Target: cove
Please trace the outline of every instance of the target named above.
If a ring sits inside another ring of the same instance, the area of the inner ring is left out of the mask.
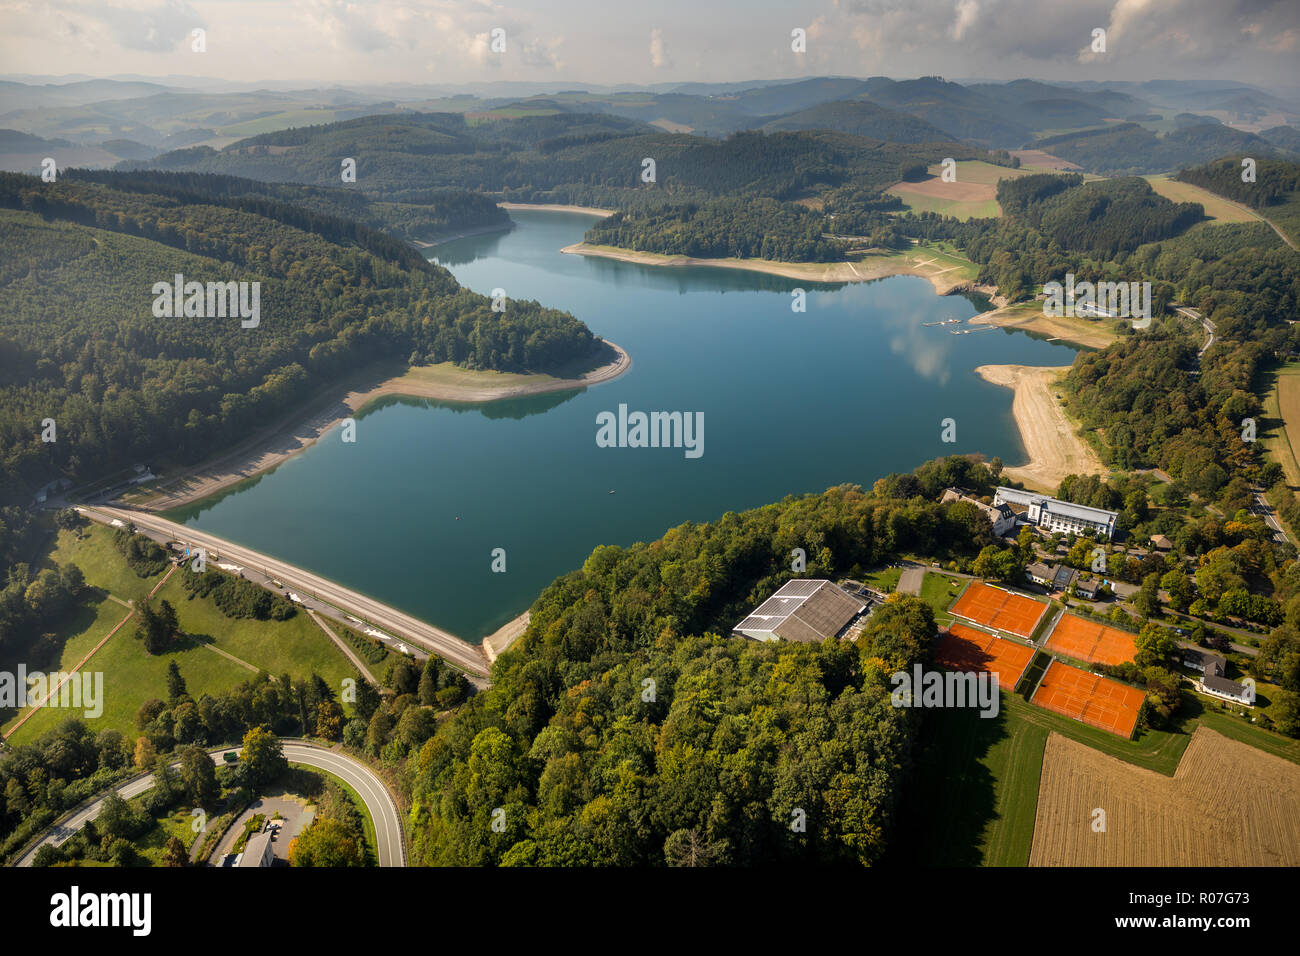
[[[862,484],[942,455],[976,451],[1018,464],[1025,456],[1011,412],[1012,392],[981,380],[972,370],[982,364],[1067,365],[1076,350],[1019,332],[990,327],[923,325],[977,314],[985,306],[963,296],[939,297],[926,280],[908,276],[835,287],[719,268],[663,268],[564,254],[559,250],[580,240],[593,219],[575,214],[513,210],[518,227],[507,233],[466,237],[428,250],[466,286],[567,310],[630,353],[634,366],[617,380],[589,388],[474,405],[401,398],[378,402],[357,419],[356,443],[343,443],[336,431],[273,471],[168,516],[325,575],[475,642],[526,609],[554,578],[581,565],[595,546],[653,540],[682,521],[701,521],[842,483]],[[597,417],[620,408],[704,416],[708,438],[701,457],[687,458],[680,447],[599,447]],[[807,288],[807,312],[792,313],[790,292]],[[955,419],[956,443],[941,442],[941,421]],[[505,552],[504,572],[492,571],[496,548]],[[955,336],[950,328],[980,328]]]

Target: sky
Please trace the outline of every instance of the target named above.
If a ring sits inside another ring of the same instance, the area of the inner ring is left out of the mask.
[[[1300,2],[1296,0],[727,0],[542,0],[501,4],[492,0],[0,0],[0,70],[7,74],[188,76],[340,86],[396,82],[466,85],[501,80],[643,85],[687,81],[720,82],[822,75],[1071,80],[1223,79],[1268,86],[1300,87]],[[1106,52],[1093,52],[1094,30],[1105,30]],[[804,30],[806,50],[794,52],[792,30]],[[204,51],[193,50],[195,30],[203,30]]]

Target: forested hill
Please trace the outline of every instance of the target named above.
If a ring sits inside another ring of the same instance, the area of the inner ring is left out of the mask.
[[[256,209],[232,208],[225,196],[177,198],[74,180],[50,184],[19,174],[0,174],[0,241],[7,255],[0,267],[0,501],[26,501],[32,491],[59,477],[88,482],[133,465],[196,462],[264,427],[324,386],[374,360],[396,358],[417,362],[453,361],[471,368],[546,370],[592,352],[592,333],[574,317],[527,302],[508,302],[506,312],[492,312],[489,299],[459,287],[449,273],[424,261],[407,245],[354,224],[295,205],[245,196],[233,205],[256,199]],[[239,318],[155,317],[153,286],[178,274],[187,282],[260,282],[260,323],[246,329]],[[42,421],[54,419],[57,441],[42,441]]]
[[[1155,193],[1150,184],[1141,178],[1133,177],[1086,183],[1079,175],[1036,174],[1015,179],[1003,179],[998,183],[997,198],[1006,215],[1027,222],[1065,250],[1090,253],[1104,259],[1111,259],[1146,243],[1174,237],[1204,218],[1204,209],[1199,203],[1175,203]]]
[[[948,156],[958,159],[988,159],[983,149],[957,144],[900,144],[827,131],[742,133],[723,140],[669,133],[611,115],[567,113],[548,116],[469,123],[456,114],[398,114],[277,132],[244,140],[219,151],[203,148],[175,151],[136,167],[225,174],[278,182],[338,185],[342,159],[357,159],[357,189],[386,200],[413,201],[430,188],[452,188],[486,192],[517,201],[586,203],[628,209],[666,199],[699,201],[726,196],[790,199],[849,183],[881,189],[896,181],[899,164],[907,160],[931,163]],[[655,184],[642,182],[643,159],[655,160]]]
[[[975,556],[992,538],[980,512],[934,501],[948,483],[987,490],[993,478],[987,467],[960,457],[927,463],[905,481],[882,478],[873,494],[843,487],[671,530],[657,543],[597,548],[581,568],[556,580],[534,603],[527,633],[493,668],[493,686],[452,715],[406,764],[413,776],[412,863],[420,865],[750,865],[762,862],[871,864],[889,844],[908,775],[918,722],[916,711],[891,705],[889,675],[928,659],[935,627],[930,608],[917,598],[900,597],[879,607],[858,642],[765,643],[721,637],[791,575],[787,556],[798,546],[809,554],[808,578],[852,576],[899,552]],[[914,498],[891,497],[903,485]]]
[[[1293,243],[1300,242],[1300,162],[1257,158],[1254,182],[1243,182],[1242,156],[1223,158],[1201,166],[1181,170],[1174,178],[1201,186],[1217,194],[1252,207],[1287,233]]]
[[[1256,135],[1214,122],[1205,122],[1160,135],[1136,123],[1121,123],[1100,128],[1067,133],[1038,140],[1031,145],[1102,175],[1129,175],[1165,172],[1231,154],[1293,158],[1289,152]]]
[[[956,141],[952,136],[923,119],[904,112],[889,109],[864,100],[853,100],[824,103],[779,117],[761,126],[764,131],[832,130],[895,143],[935,143]]]
[[[455,189],[434,189],[412,194],[401,203],[379,201],[364,192],[335,183],[329,188],[295,184],[269,183],[233,176],[152,170],[114,172],[71,169],[60,174],[67,178],[102,183],[117,189],[158,194],[187,201],[216,202],[254,212],[264,209],[266,201],[296,205],[321,216],[329,216],[408,240],[430,240],[457,231],[492,226],[506,228],[510,225],[510,216],[493,201],[477,193]],[[352,228],[352,239],[364,232]]]

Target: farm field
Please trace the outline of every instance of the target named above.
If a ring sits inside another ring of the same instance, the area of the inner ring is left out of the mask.
[[[1200,726],[1195,731],[1172,778],[1129,765],[1055,733],[1049,736],[1045,751],[1030,866],[1300,866],[1300,767]],[[1093,809],[1106,810],[1106,831],[1093,832]]]
[[[1223,198],[1199,186],[1170,179],[1167,175],[1149,175],[1144,177],[1150,184],[1156,193],[1174,202],[1196,202],[1202,205],[1209,220],[1220,223],[1247,222],[1255,221],[1259,218],[1244,207]]]
[[[1273,385],[1265,395],[1264,410],[1267,418],[1260,437],[1266,448],[1282,466],[1288,484],[1293,490],[1300,490],[1300,461],[1296,454],[1296,449],[1300,449],[1300,364],[1289,364],[1275,370]]]

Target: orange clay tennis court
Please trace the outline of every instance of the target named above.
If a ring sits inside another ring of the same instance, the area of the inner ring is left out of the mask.
[[[1111,665],[1134,660],[1136,653],[1134,637],[1130,633],[1066,613],[1062,616],[1054,628],[1045,645],[1045,649],[1081,661]]]
[[[954,671],[987,671],[997,675],[999,688],[1013,691],[1035,652],[1033,648],[989,634],[961,624],[951,624],[946,633],[941,633],[935,649],[935,662],[941,666]]]
[[[1047,610],[1047,605],[1013,593],[978,582],[972,582],[952,608],[950,613],[988,627],[1012,633],[1027,639],[1031,636],[1040,619]]]
[[[1034,704],[1126,738],[1132,736],[1145,695],[1137,688],[1069,666],[1053,660],[1032,699]]]

